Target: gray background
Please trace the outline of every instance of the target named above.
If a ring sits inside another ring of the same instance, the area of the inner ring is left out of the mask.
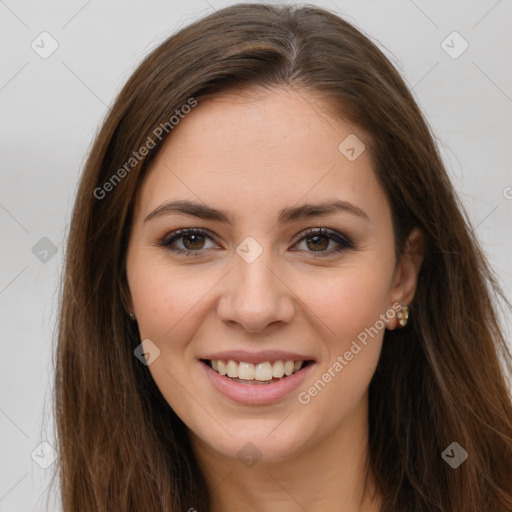
[[[65,239],[79,173],[99,122],[118,91],[144,55],[180,27],[201,16],[232,3],[216,0],[131,2],[90,0],[30,1],[0,0],[0,46],[3,52],[0,68],[0,153],[1,157],[0,216],[2,239],[0,274],[0,318],[3,334],[0,367],[0,512],[43,510],[53,465],[44,470],[36,461],[51,462],[51,448],[38,446],[44,441],[52,442],[53,424],[51,420],[52,356],[57,292]],[[512,288],[510,227],[512,215],[511,135],[512,99],[512,0],[449,1],[403,0],[384,1],[354,0],[350,1],[310,2],[335,10],[376,41],[402,72],[439,140],[440,149],[455,186],[510,301]],[[45,60],[31,47],[32,41],[40,53],[51,50],[51,39],[39,35],[46,30],[58,44],[57,50]],[[469,46],[460,56],[466,40]]]

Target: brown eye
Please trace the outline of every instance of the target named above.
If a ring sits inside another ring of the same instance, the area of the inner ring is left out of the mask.
[[[316,251],[317,250],[323,250],[327,249],[330,240],[328,236],[322,235],[315,235],[306,238],[307,243],[308,247],[309,248]]]
[[[159,245],[175,253],[186,255],[200,255],[206,250],[213,248],[211,247],[205,247],[207,240],[213,240],[209,233],[205,230],[196,228],[188,228],[178,230],[169,234],[160,241]]]
[[[332,230],[324,228],[316,228],[310,230],[301,236],[295,245],[300,245],[303,241],[306,246],[304,250],[316,257],[327,256],[333,255],[347,249],[353,249],[356,247],[349,238],[342,234]],[[166,248],[172,252],[183,255],[193,255],[195,256],[203,254],[206,250],[214,248],[215,244],[209,247],[205,246],[209,240],[213,242],[213,238],[208,231],[197,228],[186,228],[175,231],[169,234],[160,241],[159,245]],[[333,242],[334,247],[329,248]]]
[[[191,234],[189,235],[184,235],[181,237],[183,241],[183,246],[188,250],[195,250],[202,249],[204,244],[204,236],[199,234]]]
[[[349,238],[335,231],[324,228],[314,228],[302,235],[299,239],[296,245],[304,242],[306,246],[305,250],[315,256],[327,256],[335,254],[347,249],[353,249],[356,247]],[[330,242],[334,242],[335,246],[332,250],[328,250]]]

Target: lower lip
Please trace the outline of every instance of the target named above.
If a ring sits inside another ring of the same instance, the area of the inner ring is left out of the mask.
[[[315,364],[310,362],[306,367],[291,375],[269,384],[244,384],[233,381],[229,377],[223,376],[216,372],[204,362],[200,361],[200,363],[214,387],[223,394],[234,401],[239,403],[251,405],[262,405],[271,404],[279,401],[288,395],[302,383]]]

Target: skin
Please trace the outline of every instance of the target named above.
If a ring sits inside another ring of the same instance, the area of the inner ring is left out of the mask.
[[[296,395],[312,386],[349,348],[354,339],[396,303],[409,304],[413,298],[422,258],[422,235],[417,229],[411,233],[406,251],[397,259],[395,254],[391,210],[387,199],[375,176],[368,150],[351,162],[337,147],[351,133],[364,142],[365,134],[357,127],[328,116],[328,106],[306,92],[283,88],[270,91],[248,90],[228,93],[203,101],[176,126],[154,160],[137,194],[127,258],[128,306],[135,313],[142,340],[150,338],[161,353],[148,367],[163,396],[188,427],[193,448],[211,491],[214,512],[235,510],[266,511],[377,511],[381,498],[375,491],[371,470],[365,487],[368,428],[368,388],[381,352],[383,327],[308,404],[300,404]],[[199,366],[198,357],[208,352],[232,349],[258,350],[277,349],[312,355],[317,363],[305,384],[282,400],[272,405],[241,405],[216,392]],[[368,219],[343,211],[277,225],[277,214],[281,208],[342,198],[364,211]],[[233,217],[233,225],[172,213],[144,220],[158,206],[169,199],[187,199],[227,211]],[[179,255],[157,244],[166,235],[180,228],[205,228],[214,236],[175,240],[173,247],[199,251],[200,255]],[[357,248],[329,254],[339,244],[331,238],[307,239],[297,243],[295,237],[311,228],[328,228],[349,237]],[[236,253],[236,247],[249,235],[264,249],[261,255],[250,265]],[[250,441],[263,456],[253,467],[246,467],[236,455]],[[398,328],[394,315],[385,324],[388,329]],[[200,502],[189,506],[201,509]]]

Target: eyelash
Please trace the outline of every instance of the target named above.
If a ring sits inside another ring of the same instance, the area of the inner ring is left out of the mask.
[[[313,236],[320,236],[327,237],[341,245],[338,248],[327,251],[307,251],[315,257],[325,257],[337,254],[346,249],[355,249],[354,243],[347,237],[335,231],[325,228],[313,228],[300,235],[294,244],[295,245]],[[197,256],[201,254],[202,249],[194,251],[183,249],[178,249],[171,247],[172,243],[188,235],[201,235],[213,239],[209,231],[199,228],[183,228],[168,234],[158,242],[158,245],[165,248],[170,251],[185,256]]]

